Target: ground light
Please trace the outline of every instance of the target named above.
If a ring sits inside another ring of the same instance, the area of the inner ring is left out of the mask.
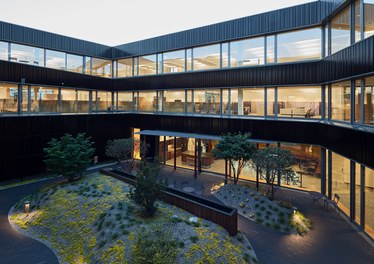
[[[24,204],[24,211],[25,213],[29,213],[30,211],[30,201],[25,201]]]

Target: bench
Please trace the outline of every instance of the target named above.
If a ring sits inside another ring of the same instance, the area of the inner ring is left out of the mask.
[[[340,213],[338,205],[340,198],[340,196],[339,195],[335,193],[333,198],[332,200],[325,198],[324,201],[324,208],[325,206],[328,210],[330,206],[334,207],[335,210]]]

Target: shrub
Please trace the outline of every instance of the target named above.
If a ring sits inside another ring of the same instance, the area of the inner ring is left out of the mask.
[[[199,240],[198,236],[191,236],[190,238],[191,242],[195,243]]]
[[[175,259],[177,254],[177,241],[174,239],[170,230],[163,230],[161,226],[155,226],[154,228],[150,227],[149,229],[141,228],[137,233],[135,243],[131,247],[131,259],[130,263],[138,263],[145,264],[158,263],[171,264],[175,263]]]

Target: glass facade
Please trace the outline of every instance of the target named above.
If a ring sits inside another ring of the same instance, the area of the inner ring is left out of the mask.
[[[350,8],[347,8],[341,13],[333,19],[332,18],[331,25],[331,52],[334,53],[347,47],[350,45]]]
[[[220,90],[210,90],[206,89],[208,90],[194,90],[194,113],[203,114],[220,114]]]
[[[185,91],[183,90],[174,90],[170,91],[164,91],[163,103],[164,105],[164,112],[177,113],[183,113],[185,110]]]
[[[374,170],[371,169],[366,167],[364,173],[365,173],[364,177],[365,187],[364,191],[365,195],[364,203],[365,207],[365,220],[364,218],[365,224],[364,228],[366,232],[368,232],[373,238],[374,236]]]
[[[96,58],[92,58],[91,60],[92,70],[91,68],[92,75],[102,77],[112,78],[112,61],[108,60],[100,59]]]
[[[13,114],[17,114],[18,112],[18,103],[19,99],[18,90],[18,85],[0,83],[0,113]]]
[[[322,101],[321,100],[321,87],[278,87],[278,117],[294,117],[317,118],[321,118]]]
[[[364,37],[367,38],[373,35],[374,35],[374,0],[363,0],[364,10],[364,24],[363,28],[364,32]]]
[[[333,199],[335,194],[339,195],[340,199],[338,205],[342,211],[348,215],[350,215],[350,176],[350,160],[343,157],[333,152],[332,157],[333,162],[332,163],[332,193],[331,195]]]
[[[266,39],[266,63],[270,64],[271,63],[275,63],[275,37],[274,35],[272,36],[267,36]]]
[[[67,70],[73,72],[79,73],[83,73],[83,57],[81,56],[69,54],[67,54]]]
[[[59,112],[59,89],[57,88],[48,87],[32,86],[31,89],[31,112],[40,113],[38,112],[42,113],[49,112],[47,113]]]
[[[99,111],[110,111],[112,108],[112,93],[110,92],[101,91],[97,91],[96,106],[96,110]]]
[[[351,89],[351,85],[349,81],[345,82],[344,82],[332,84],[331,89],[331,119],[336,120],[346,121],[350,121],[351,101],[350,97]]]
[[[132,58],[128,58],[126,59],[122,59],[117,61],[118,73],[118,78],[127,77],[129,77],[133,75],[133,60]]]
[[[118,92],[118,106],[117,110],[121,111],[122,110],[127,111],[131,111],[132,109],[132,99],[133,93],[131,92]]]
[[[355,38],[355,42],[357,42],[361,40],[361,25],[360,21],[361,15],[360,4],[361,0],[356,0],[354,4],[354,26]]]
[[[77,92],[77,113],[88,113],[90,110],[90,98],[89,91],[79,90]]]
[[[185,50],[177,50],[179,51],[168,52],[163,54],[163,73],[171,73],[184,72],[185,70]]]
[[[235,89],[231,90],[231,114],[236,115],[248,115],[263,116],[265,115],[264,108],[264,98],[265,100],[264,88],[252,88],[248,89]]]
[[[156,92],[154,91],[146,91],[144,92],[139,92],[138,99],[137,98],[138,111],[142,111],[149,112],[156,111],[156,101],[157,103],[156,96]]]
[[[303,30],[292,32],[280,34],[277,37],[277,62],[279,63],[312,60],[316,60],[321,58],[321,28],[313,28],[311,29]]]
[[[364,124],[373,125],[374,125],[374,77],[364,78],[364,92],[363,105],[363,109],[364,113],[363,114]],[[360,104],[361,106],[361,102],[359,102]]]
[[[232,42],[230,44],[230,63],[231,67],[237,67],[248,66],[259,65],[264,64],[264,37],[256,38]]]
[[[44,49],[27,46],[23,45],[15,44],[12,43],[11,46],[10,61],[21,63],[38,66],[44,66]]]
[[[55,51],[50,50],[46,50],[46,67],[61,70],[65,70],[66,68],[66,53]]]
[[[212,45],[195,48],[193,50],[193,70],[195,71],[204,70],[215,69],[219,69],[220,67],[220,46],[221,45],[217,44],[216,45]]]
[[[138,74],[139,76],[146,75],[153,75],[157,73],[157,56],[155,55],[150,55],[146,56],[138,57]]]
[[[70,89],[61,89],[61,105],[60,112],[65,113],[75,113],[77,110],[77,94],[76,90]]]
[[[8,53],[9,45],[7,42],[4,42],[0,41],[0,60],[3,60],[8,61],[9,51]]]

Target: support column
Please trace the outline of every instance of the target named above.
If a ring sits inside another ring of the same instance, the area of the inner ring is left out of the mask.
[[[163,146],[164,150],[163,161],[164,165],[166,165],[167,151],[168,151],[166,141],[166,136],[164,136],[164,141]]]
[[[196,139],[193,141],[195,142],[194,145],[194,177],[197,178],[197,152],[198,152],[197,148],[198,148],[196,144]]]
[[[174,172],[176,169],[176,155],[177,141],[176,137],[174,137]]]
[[[362,165],[360,165],[360,186],[360,195],[361,199],[360,208],[360,224],[363,229],[364,229],[365,225],[365,183],[365,167]]]
[[[198,139],[198,146],[197,150],[198,154],[197,152],[198,156],[198,173],[200,174],[202,171],[202,159],[201,154],[202,150],[201,143],[201,139]]]
[[[355,198],[356,200],[355,193],[355,163],[354,161],[350,161],[350,220],[353,222],[355,218]]]
[[[327,174],[328,180],[328,197],[330,200],[332,196],[331,192],[332,194],[332,153],[329,149],[328,154],[328,176]]]
[[[92,97],[93,92],[91,89],[89,92],[89,113],[92,113],[93,109],[93,95]]]

